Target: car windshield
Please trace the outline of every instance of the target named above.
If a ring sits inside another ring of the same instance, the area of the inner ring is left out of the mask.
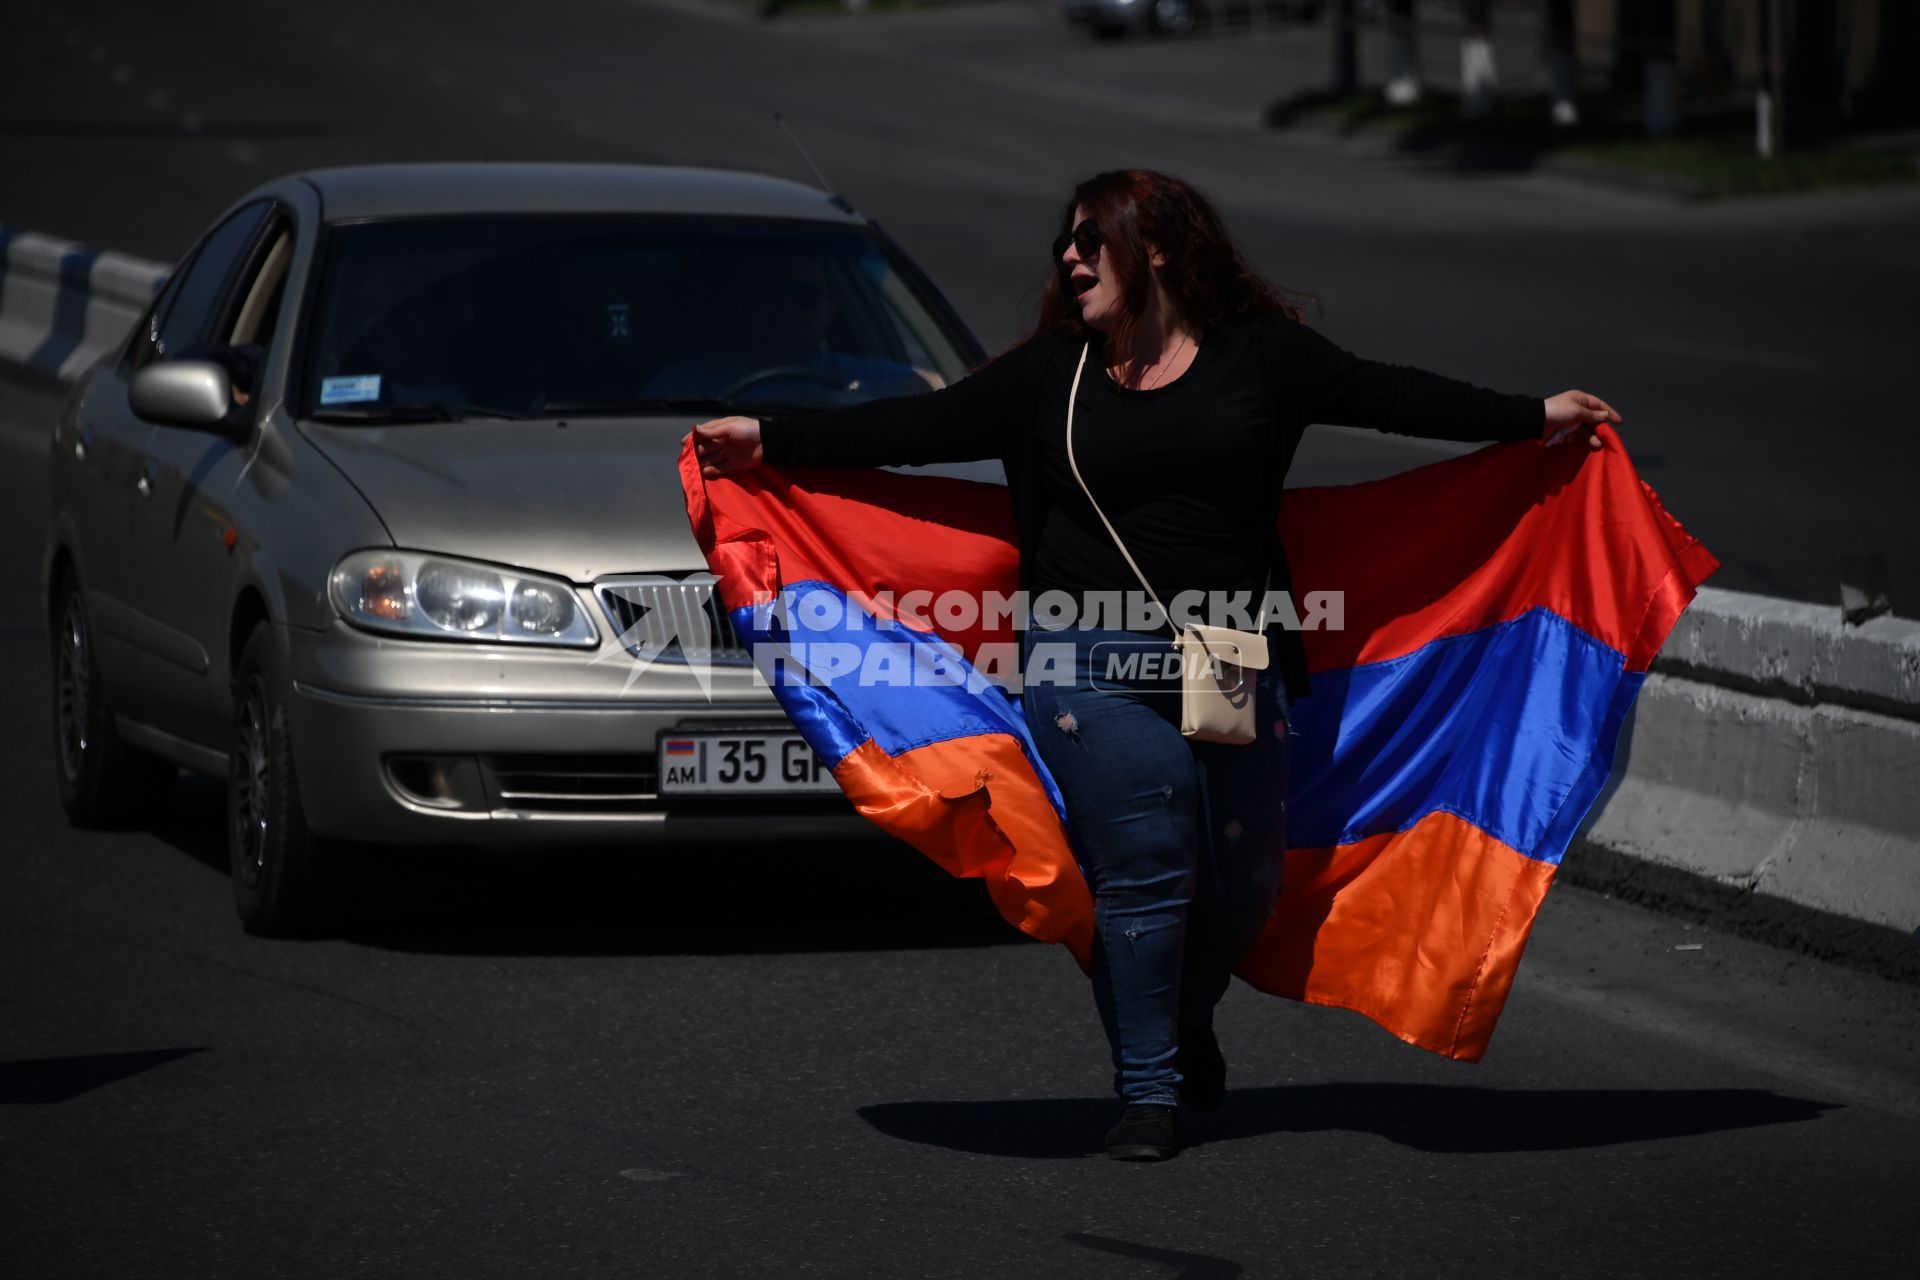
[[[431,422],[473,418],[672,412],[687,414],[820,408],[925,391],[962,377],[966,364],[952,334],[935,319],[934,306],[871,234],[855,227],[721,218],[540,216],[415,219],[341,225],[333,230],[312,328],[300,405],[306,417],[347,422]]]

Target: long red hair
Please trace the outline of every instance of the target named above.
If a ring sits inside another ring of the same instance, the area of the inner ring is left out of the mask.
[[[1285,296],[1248,267],[1213,204],[1187,182],[1160,172],[1128,169],[1104,172],[1080,182],[1063,208],[1057,228],[1061,236],[1073,231],[1075,210],[1082,207],[1101,233],[1104,267],[1119,282],[1121,298],[1117,322],[1103,338],[1113,358],[1128,359],[1137,325],[1153,294],[1149,246],[1166,256],[1160,279],[1171,303],[1186,326],[1201,334],[1228,318],[1278,311],[1301,320],[1300,295],[1287,290]],[[1066,270],[1056,258],[1048,275],[1036,324],[1026,340],[1061,332],[1100,339],[1084,322]]]

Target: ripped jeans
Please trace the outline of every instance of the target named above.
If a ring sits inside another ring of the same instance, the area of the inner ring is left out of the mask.
[[[1233,966],[1259,937],[1278,897],[1284,842],[1289,708],[1278,672],[1270,669],[1257,677],[1258,739],[1242,747],[1190,741],[1178,732],[1178,681],[1112,678],[1109,654],[1169,650],[1167,639],[1131,632],[1079,628],[1027,633],[1023,652],[1029,679],[1022,703],[1036,748],[1064,795],[1076,852],[1095,898],[1095,931],[1090,979],[1115,1066],[1115,1091],[1127,1103],[1173,1102],[1181,1077],[1174,1066],[1181,1034],[1210,1030],[1214,1008],[1228,987]],[[1056,646],[1051,676],[1034,655],[1036,645]]]

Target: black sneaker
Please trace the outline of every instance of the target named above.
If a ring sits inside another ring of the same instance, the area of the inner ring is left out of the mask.
[[[1211,1027],[1194,1031],[1182,1030],[1175,1066],[1183,1078],[1178,1090],[1181,1103],[1201,1113],[1214,1112],[1222,1103],[1225,1092],[1226,1064]]]
[[[1136,1161],[1162,1161],[1174,1157],[1178,1150],[1175,1121],[1177,1107],[1171,1104],[1137,1103],[1126,1107],[1120,1120],[1106,1136],[1107,1153],[1114,1159]]]

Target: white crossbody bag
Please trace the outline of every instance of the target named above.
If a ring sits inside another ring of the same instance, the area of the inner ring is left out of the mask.
[[[1196,624],[1176,629],[1174,644],[1181,659],[1181,733],[1198,741],[1238,745],[1248,744],[1256,739],[1255,673],[1269,666],[1268,646],[1265,635],[1216,626]],[[1082,478],[1073,450],[1073,428],[1077,397],[1088,349],[1083,347],[1070,392],[1066,431],[1067,458],[1075,478],[1139,582],[1172,626],[1172,617],[1143,574]]]

